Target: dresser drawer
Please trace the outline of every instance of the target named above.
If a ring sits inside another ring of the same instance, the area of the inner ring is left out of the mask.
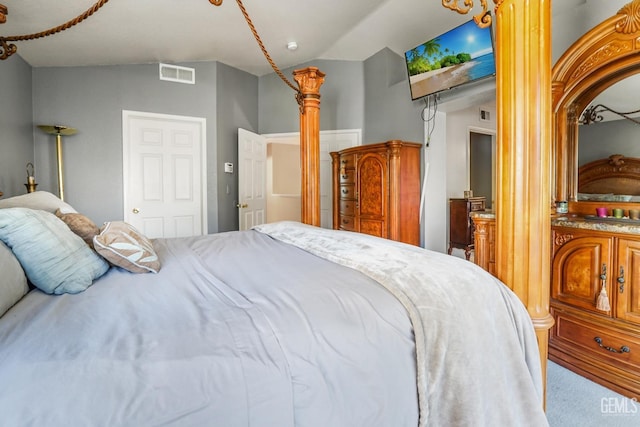
[[[483,199],[481,200],[471,200],[470,203],[469,208],[471,212],[477,211],[481,211],[485,210],[485,200]]]
[[[354,231],[355,229],[355,222],[354,217],[341,215],[340,218],[340,229],[350,231]]]
[[[354,169],[355,167],[355,154],[344,154],[340,156],[340,160],[339,167],[342,168],[349,168]]]
[[[355,213],[355,201],[351,200],[341,200],[340,203],[340,214],[349,216],[353,216]]]
[[[353,184],[343,184],[341,185],[340,186],[340,198],[343,199],[355,199],[355,185]]]
[[[355,182],[355,170],[353,169],[341,169],[339,175],[339,179],[341,184],[354,184]]]
[[[602,325],[562,312],[554,311],[556,323],[553,329],[552,340],[557,342],[561,346],[567,345],[577,351],[587,352],[593,356],[604,359],[612,365],[636,370],[640,368],[640,337],[628,334],[623,331]]]

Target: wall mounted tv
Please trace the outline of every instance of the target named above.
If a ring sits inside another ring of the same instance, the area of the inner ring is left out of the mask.
[[[409,79],[412,101],[423,97],[489,77],[495,75],[495,64],[492,32],[491,27],[481,28],[471,20],[404,53]]]

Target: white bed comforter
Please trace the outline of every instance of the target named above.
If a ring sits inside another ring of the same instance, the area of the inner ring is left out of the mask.
[[[542,406],[542,388],[538,346],[533,326],[526,309],[514,293],[492,276],[472,263],[453,257],[404,244],[384,241],[364,235],[340,231],[329,231],[294,223],[282,222],[254,227],[259,231],[336,263],[357,269],[380,283],[402,302],[412,321],[416,343],[417,375],[421,426],[545,426],[547,422]]]

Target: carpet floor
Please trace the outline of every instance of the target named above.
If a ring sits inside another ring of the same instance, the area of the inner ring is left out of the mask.
[[[640,427],[640,403],[632,399],[627,398],[568,370],[553,362],[549,361],[547,371],[547,398],[546,411],[550,427]]]

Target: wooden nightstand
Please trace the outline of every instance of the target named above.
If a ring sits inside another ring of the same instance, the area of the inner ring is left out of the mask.
[[[469,198],[453,198],[449,200],[450,206],[450,235],[448,253],[450,256],[454,247],[465,251],[465,258],[469,261],[471,252],[474,248],[474,225],[470,216],[471,212],[481,211],[485,210],[485,197],[473,197]]]

